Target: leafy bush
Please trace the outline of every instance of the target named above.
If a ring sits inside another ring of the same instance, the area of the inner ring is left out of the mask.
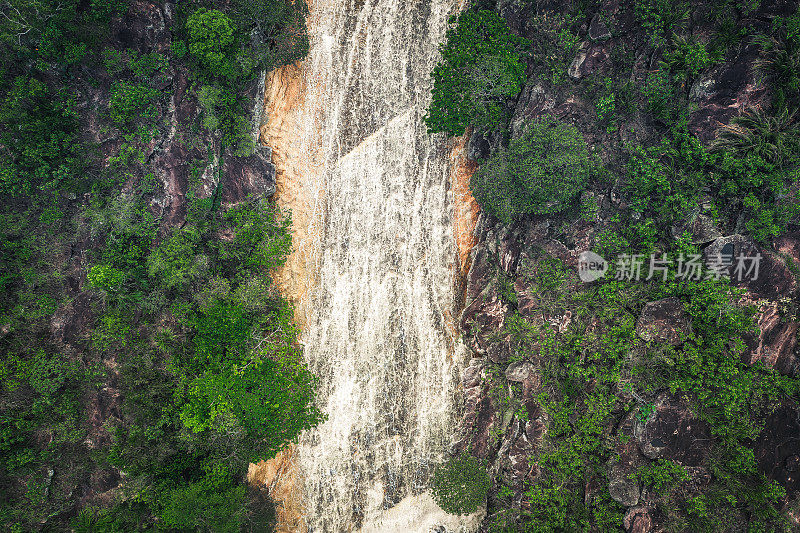
[[[650,487],[657,493],[661,493],[669,491],[679,483],[689,479],[686,469],[679,464],[673,461],[661,459],[657,459],[640,468],[636,476],[643,485]]]
[[[156,101],[159,91],[146,85],[123,81],[114,83],[111,90],[111,96],[109,104],[109,111],[111,119],[119,125],[130,125],[138,119],[153,120],[158,117],[158,110],[156,106]]]
[[[692,80],[699,74],[714,62],[714,60],[709,53],[704,44],[693,39],[684,36],[676,35],[672,39],[670,48],[665,52],[662,62],[666,69],[674,75],[677,80],[684,82]]]
[[[433,478],[431,488],[435,500],[440,507],[448,513],[461,515],[470,514],[476,511],[485,504],[487,492],[490,485],[490,480],[484,464],[476,458],[466,454],[461,455],[450,459],[436,469]]]
[[[689,18],[690,12],[689,3],[682,0],[635,0],[634,5],[635,15],[645,33],[655,45],[664,44],[667,35],[670,35],[677,24]]]
[[[679,100],[667,70],[658,69],[648,74],[647,79],[644,85],[640,90],[645,99],[645,106],[646,110],[652,113],[653,117],[665,124],[670,124],[675,120],[676,116],[679,112]]]
[[[755,156],[767,163],[783,167],[796,163],[800,155],[800,133],[795,120],[795,114],[783,109],[770,115],[757,107],[744,114],[732,118],[730,123],[721,127],[712,147],[718,151],[727,150],[740,157]]]
[[[0,143],[5,149],[0,156],[0,193],[15,196],[24,196],[32,193],[35,188],[43,186],[50,189],[73,186],[82,165],[80,161],[81,147],[77,140],[78,120],[73,100],[62,92],[54,92],[44,83],[34,78],[20,76],[15,78],[0,104]]]
[[[551,117],[546,117],[530,124],[521,137],[512,141],[508,149],[497,153],[484,164],[472,177],[471,186],[476,199],[484,210],[506,222],[525,214],[548,214],[560,212],[571,202],[597,170],[597,163],[580,133],[574,126],[568,126]]]
[[[190,52],[198,61],[201,67],[214,75],[232,77],[235,73],[235,66],[230,59],[233,54],[235,42],[235,27],[231,19],[224,13],[216,9],[209,10],[205,8],[200,8],[191,15],[185,24],[189,35],[188,47]]]
[[[446,43],[441,47],[442,58],[433,71],[434,86],[432,92],[432,100],[425,121],[430,133],[443,132],[455,136],[464,134],[467,127],[472,126],[481,131],[501,131],[508,122],[507,101],[518,94],[523,85],[525,68],[521,51],[526,44],[525,40],[513,35],[504,20],[492,11],[482,10],[469,10],[450,20],[457,25],[448,30]]]
[[[303,58],[308,53],[309,43],[305,21],[308,13],[308,8],[305,1],[269,0],[232,0],[231,5],[231,16],[244,34],[252,35],[252,54],[256,64],[267,70],[290,64]]]
[[[797,95],[800,91],[800,8],[790,17],[775,17],[771,34],[760,36],[757,41],[761,48],[761,56],[755,65],[756,69],[770,82],[773,90],[773,100],[776,107],[789,109],[794,112],[800,102]]]
[[[582,39],[576,27],[580,25],[577,17],[568,17],[558,13],[546,12],[532,17],[531,24],[534,30],[531,40],[531,54],[533,61],[533,67],[537,73],[554,84],[560,84],[568,80],[568,69],[578,50]]]

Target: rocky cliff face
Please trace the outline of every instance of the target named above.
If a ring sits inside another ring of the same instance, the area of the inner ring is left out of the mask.
[[[160,93],[157,103],[158,120],[151,138],[144,140],[127,134],[116,127],[107,117],[114,77],[102,68],[81,70],[74,82],[78,90],[77,103],[83,140],[94,147],[97,157],[90,171],[102,176],[118,163],[122,152],[135,153],[138,161],[126,167],[123,196],[153,178],[155,182],[149,200],[149,210],[159,224],[161,235],[186,224],[188,201],[214,198],[226,207],[254,198],[269,198],[275,193],[275,169],[271,159],[271,148],[260,145],[260,128],[264,113],[264,76],[250,83],[246,93],[252,113],[253,134],[258,146],[250,156],[235,156],[231,149],[221,150],[220,140],[199,125],[201,113],[190,73],[183,64],[171,61],[155,82]],[[86,281],[90,253],[101,246],[89,231],[80,234],[64,261],[69,264],[68,302],[56,310],[51,321],[51,340],[66,354],[79,357],[88,341],[86,332],[97,319],[100,302]],[[174,22],[175,2],[136,1],[122,17],[113,19],[105,47],[145,54],[157,52],[167,55],[173,38],[171,31]],[[119,418],[120,393],[117,363],[113,360],[103,360],[108,374],[102,389],[88,398],[90,431],[85,444],[91,449],[111,443],[110,429]],[[94,472],[89,479],[75,481],[76,485],[70,493],[81,494],[81,505],[111,501],[111,496],[121,480],[121,473],[112,469]],[[89,194],[76,200],[86,208],[91,200]],[[89,227],[92,221],[82,220],[81,227]]]
[[[553,420],[542,400],[544,370],[553,364],[548,346],[541,342],[521,343],[518,335],[520,320],[554,342],[567,342],[578,323],[584,332],[600,332],[611,326],[595,313],[589,314],[542,289],[537,277],[554,259],[576,274],[580,253],[591,250],[615,216],[629,216],[615,187],[592,187],[581,200],[591,200],[598,208],[591,216],[527,217],[508,226],[482,214],[476,231],[477,245],[472,252],[460,329],[474,356],[462,375],[464,414],[454,451],[467,451],[487,460],[496,481],[483,530],[492,531],[511,507],[516,513],[530,511],[530,490],[545,479],[538,462],[550,448],[546,441]],[[689,498],[705,494],[714,479],[713,434],[687,395],[660,389],[641,397],[635,390],[617,393],[618,403],[644,403],[650,407],[644,414],[616,408],[602,433],[610,443],[610,460],[599,469],[604,474],[586,479],[580,499],[588,503],[609,496],[624,513],[623,529],[633,532],[663,531],[667,526],[666,496],[637,480],[637,471],[656,460],[669,460],[683,466],[688,475],[675,490]],[[568,70],[569,82],[558,86],[533,75],[515,102],[511,123],[512,136],[518,136],[528,122],[549,113],[577,126],[606,163],[614,160],[614,151],[621,143],[644,143],[657,138],[657,126],[635,111],[613,132],[597,126],[596,107],[580,89],[582,81],[608,73],[612,55],[625,48],[635,59],[630,81],[640,83],[657,64],[658,50],[630,40],[636,24],[631,9],[622,9],[619,2],[603,1],[583,29],[583,41]],[[762,256],[760,276],[755,280],[732,281],[742,291],[738,304],[754,306],[756,329],[743,337],[746,344],[739,357],[750,366],[760,361],[787,377],[800,378],[800,345],[798,338],[800,235],[795,228],[767,243],[758,243],[735,228],[719,228],[703,213],[673,229],[676,236],[687,230],[707,261],[724,253]],[[705,143],[713,139],[718,128],[747,108],[766,104],[765,88],[758,81],[752,65],[758,54],[755,47],[747,43],[687,87],[690,103],[689,130]],[[800,479],[800,406],[793,400],[776,405],[751,444],[761,474],[783,486],[787,494],[777,502],[794,529],[800,526],[797,501]],[[635,361],[651,343],[679,347],[694,331],[681,301],[667,297],[635,305],[635,335],[628,361]],[[499,2],[498,10],[516,32],[531,38],[534,7],[513,2]],[[559,294],[581,295],[588,287],[573,274],[561,280],[555,290]],[[487,156],[496,140],[472,137],[468,152],[474,158]],[[764,2],[761,9],[786,9]],[[594,386],[590,379],[584,384],[588,391]],[[570,418],[572,427],[581,422]]]
[[[541,391],[541,367],[546,364],[537,348],[514,346],[506,323],[510,316],[518,314],[540,327],[562,336],[568,331],[574,309],[555,308],[537,294],[529,273],[547,257],[556,257],[575,270],[580,252],[590,249],[596,225],[572,224],[566,236],[554,236],[553,221],[542,219],[520,222],[510,227],[483,218],[478,227],[479,237],[468,278],[466,307],[461,317],[461,329],[474,356],[462,375],[464,411],[457,448],[489,460],[491,471],[505,484],[517,489],[517,505],[524,505],[522,492],[537,482],[537,457],[550,420],[537,399]],[[594,491],[608,491],[612,498],[626,509],[625,526],[630,531],[660,531],[658,510],[659,496],[645,492],[629,477],[650,460],[670,459],[686,467],[692,477],[686,483],[686,489],[700,495],[710,479],[708,463],[712,440],[708,427],[683,397],[664,391],[653,394],[653,412],[645,420],[620,412],[609,432],[618,431],[630,439],[616,448],[620,462],[609,471],[609,486],[586,486],[586,498]],[[787,313],[786,306],[797,306],[797,277],[778,254],[739,235],[715,238],[705,250],[707,254],[729,241],[756,249],[768,258],[762,280],[743,284],[742,304],[755,304],[758,333],[746,335],[747,348],[740,357],[750,365],[759,360],[788,376],[800,376],[800,354],[797,331],[799,325],[796,311]],[[773,413],[752,446],[762,473],[786,488],[787,513],[800,488],[797,462],[800,455],[800,406],[788,402]],[[677,344],[690,330],[681,301],[668,299],[646,303],[637,320],[637,335],[642,342],[655,339]],[[792,233],[778,239],[782,250],[798,249],[800,235]],[[512,399],[511,404],[502,402],[495,391],[501,386]],[[582,291],[581,282],[576,281],[564,291]],[[516,302],[509,302],[508,283],[513,287]],[[519,405],[523,406],[527,415],[519,416]],[[494,505],[504,506],[508,503],[495,500]]]

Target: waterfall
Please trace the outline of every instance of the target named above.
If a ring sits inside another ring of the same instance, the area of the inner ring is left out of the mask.
[[[448,157],[451,147],[442,136],[428,136],[422,120],[430,98],[430,73],[438,58],[438,45],[444,38],[448,17],[460,8],[460,0],[318,0],[310,3],[310,55],[300,68],[304,93],[292,105],[292,127],[284,126],[281,133],[287,178],[299,182],[305,207],[293,213],[306,238],[297,245],[313,273],[304,313],[302,338],[309,367],[320,377],[319,403],[329,420],[301,437],[297,455],[305,521],[310,532],[374,531],[385,532],[467,531],[467,520],[443,514],[424,493],[433,465],[444,456],[455,426],[457,375],[467,355],[456,334],[453,318],[458,257],[454,235]]]

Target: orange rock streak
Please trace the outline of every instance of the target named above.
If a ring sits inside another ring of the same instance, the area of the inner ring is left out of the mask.
[[[454,234],[458,249],[459,263],[457,272],[460,286],[464,289],[470,266],[470,257],[472,249],[477,243],[475,230],[480,212],[480,209],[470,190],[470,179],[478,167],[477,163],[469,159],[466,154],[466,146],[470,133],[468,132],[453,142],[450,153],[450,178],[453,195]]]

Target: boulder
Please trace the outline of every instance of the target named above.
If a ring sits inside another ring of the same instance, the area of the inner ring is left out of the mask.
[[[722,237],[721,231],[710,217],[700,214],[692,222],[691,226],[692,240],[693,244],[705,244]]]
[[[609,477],[609,493],[614,500],[625,507],[632,507],[638,504],[640,497],[640,488],[637,481],[628,478],[628,472],[624,469],[616,468],[612,468]]]
[[[526,361],[520,361],[509,364],[505,371],[505,376],[508,381],[517,382],[521,383],[533,377],[536,371],[535,367],[530,363]]]
[[[743,354],[743,360],[748,364],[753,364],[758,361],[762,361],[766,365],[788,376],[795,376],[800,375],[800,355],[797,350],[798,344],[798,333],[800,329],[800,322],[797,321],[796,308],[787,311],[794,311],[795,315],[787,318],[783,309],[784,301],[775,302],[767,300],[761,300],[757,302],[752,302],[758,310],[755,318],[757,326],[756,332],[746,333],[743,337],[749,349]],[[742,303],[746,304],[751,303],[746,298]]]
[[[589,26],[589,38],[596,41],[599,40],[604,40],[611,37],[611,33],[606,23],[602,19],[600,13],[596,13],[592,19]]]
[[[223,169],[222,200],[225,204],[234,204],[244,201],[249,197],[270,197],[275,193],[276,187],[275,175],[277,171],[271,161],[271,151],[269,147],[259,146],[253,155],[246,157],[237,157],[229,156],[225,158]]]
[[[582,76],[582,71],[581,69],[586,59],[589,43],[588,41],[583,41],[579,47],[578,51],[567,72],[568,76],[574,79],[580,79]]]
[[[473,131],[469,139],[467,146],[467,157],[473,161],[477,161],[485,159],[490,156],[490,144],[482,134],[475,131]]]
[[[654,411],[646,422],[637,421],[634,427],[634,435],[638,442],[641,453],[651,459],[662,458],[681,462],[685,466],[697,466],[703,463],[709,452],[712,440],[709,425],[691,413],[689,405],[684,399],[663,392],[654,403]]]
[[[755,296],[768,298],[776,300],[792,294],[797,290],[798,282],[796,277],[787,266],[782,258],[760,247],[749,237],[737,234],[716,239],[707,246],[703,253],[706,265],[720,263],[724,265],[724,271],[730,277],[732,285],[744,288]],[[754,261],[758,262],[757,270],[749,271]]]
[[[780,407],[767,418],[764,428],[754,444],[754,452],[759,469],[767,478],[775,480],[785,488],[790,497],[800,493],[800,407],[794,404],[790,404]]]
[[[682,302],[678,298],[671,297],[656,301],[647,303],[644,308],[636,326],[636,332],[644,341],[661,341],[673,346],[681,344],[692,331],[690,318],[684,309]]]

